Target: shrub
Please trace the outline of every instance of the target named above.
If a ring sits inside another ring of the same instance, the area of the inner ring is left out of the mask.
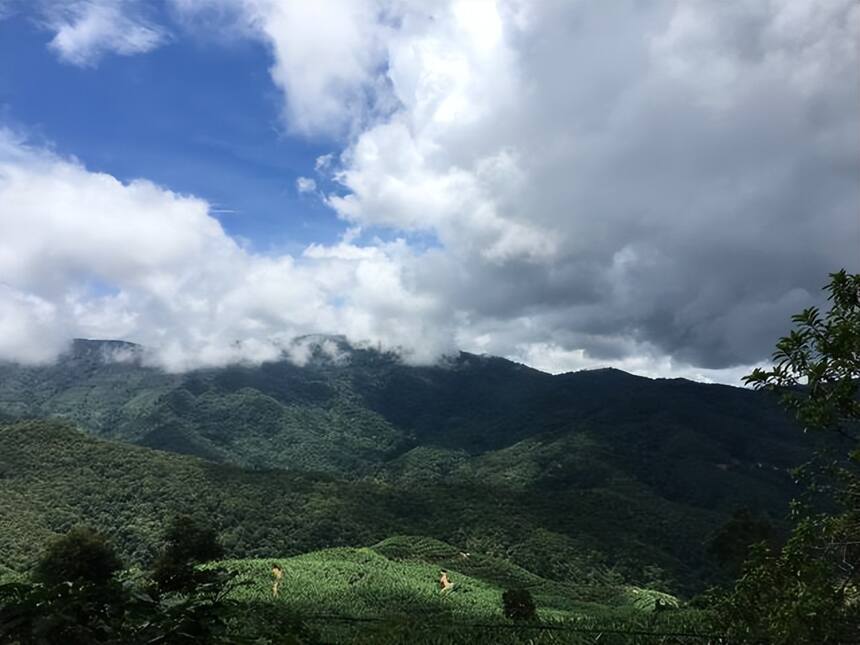
[[[197,565],[223,557],[223,550],[213,529],[199,524],[190,516],[177,516],[165,533],[165,547],[154,564],[152,578],[159,591],[185,591],[208,581],[215,573],[197,570]]]
[[[503,594],[502,598],[503,606],[503,612],[506,617],[513,620],[533,620],[537,618],[537,613],[535,604],[531,594],[527,589],[518,588],[506,590]]]
[[[121,568],[121,564],[112,547],[102,535],[88,528],[74,528],[68,533],[52,542],[43,557],[36,566],[33,572],[33,580],[48,585],[55,585],[65,582],[87,582],[97,585],[103,585],[109,582],[117,571]]]

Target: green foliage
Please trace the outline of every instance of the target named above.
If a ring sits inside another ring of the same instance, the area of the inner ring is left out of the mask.
[[[198,565],[223,557],[224,551],[217,539],[217,535],[212,528],[198,524],[194,519],[186,515],[179,515],[173,519],[165,534],[165,547],[154,563],[152,578],[159,592],[170,591],[186,591],[211,581],[212,572],[202,572],[197,569]]]
[[[115,645],[171,645],[292,643],[297,645],[314,643],[313,633],[293,614],[264,608],[250,620],[245,613],[248,607],[227,597],[235,587],[233,576],[217,570],[209,570],[203,575],[188,579],[182,589],[150,593],[144,577],[127,576],[120,581],[100,570],[100,576],[67,566],[66,557],[78,553],[97,565],[111,555],[100,536],[76,529],[54,543],[35,571],[39,575],[33,579],[0,585],[0,642],[20,645],[109,643]],[[174,523],[171,533],[181,524]],[[110,565],[118,564],[114,558]]]
[[[196,564],[208,562],[223,557],[224,551],[218,540],[216,532],[211,527],[200,524],[193,518],[187,515],[179,515],[173,519],[165,534],[166,552],[179,561],[191,562]]]
[[[116,602],[122,589],[116,585],[108,594],[104,585],[97,585],[84,581],[55,585],[30,585],[22,583],[11,583],[0,586],[0,642],[24,645],[47,643],[82,643],[117,642],[117,625],[123,623],[124,611]]]
[[[105,537],[88,528],[78,527],[51,542],[45,554],[37,564],[32,574],[35,581],[48,585],[58,585],[64,582],[81,583],[90,583],[96,586],[106,585],[120,568],[121,564],[113,549],[108,543]]]
[[[708,542],[708,551],[727,569],[736,575],[740,572],[741,566],[746,560],[749,554],[750,547],[762,543],[771,546],[775,546],[777,538],[772,525],[766,519],[754,516],[749,509],[741,509],[734,513],[731,519],[723,526],[715,534]]]
[[[159,518],[189,511],[210,518],[222,528],[224,546],[232,556],[264,556],[286,554],[335,544],[373,543],[388,534],[412,530],[435,532],[487,530],[502,523],[511,523],[500,535],[511,534],[514,528],[526,534],[539,518],[531,519],[520,529],[514,526],[511,517],[518,503],[512,499],[505,514],[497,514],[497,504],[489,504],[480,489],[398,491],[374,482],[345,483],[290,473],[247,473],[175,456],[89,440],[66,429],[34,423],[0,431],[0,458],[14,464],[15,474],[3,489],[2,502],[6,510],[0,518],[5,537],[0,543],[2,561],[22,567],[38,543],[51,535],[51,528],[84,521],[107,529],[123,553],[141,564],[152,560],[151,544],[159,542],[158,527]],[[461,515],[463,522],[451,526],[447,513]]]
[[[473,553],[464,559],[452,545],[417,536],[395,536],[371,548],[343,548],[323,550],[279,560],[284,569],[284,582],[279,597],[272,598],[270,560],[235,560],[216,564],[235,574],[238,583],[232,595],[237,601],[258,606],[268,604],[292,609],[319,628],[324,642],[395,643],[409,636],[416,642],[461,643],[527,643],[530,638],[543,643],[586,643],[603,633],[600,642],[633,643],[629,631],[714,633],[708,612],[679,609],[673,612],[655,613],[654,597],[677,606],[677,599],[648,590],[623,587],[606,591],[610,604],[593,603],[582,588],[547,580],[505,562]],[[505,588],[504,580],[518,580],[531,595],[546,629],[515,627],[504,617],[502,599]],[[443,564],[456,586],[451,593],[440,594],[437,575]],[[622,637],[603,632],[625,632]]]
[[[797,327],[778,341],[772,370],[756,369],[746,380],[755,387],[783,393],[783,403],[794,412],[804,427],[834,432],[851,439],[848,454],[829,461],[823,469],[814,462],[805,470],[812,483],[812,492],[827,496],[828,513],[817,513],[800,503],[793,506],[797,524],[782,549],[771,549],[763,543],[757,546],[732,592],[719,598],[718,607],[731,632],[739,637],[768,640],[776,644],[802,644],[839,643],[855,638],[860,628],[860,605],[858,595],[860,556],[856,537],[860,528],[860,479],[857,472],[856,425],[860,418],[858,391],[860,375],[860,275],[848,275],[844,270],[831,275],[827,290],[831,308],[824,316],[814,307],[792,317]]]
[[[391,559],[372,549],[333,549],[282,559],[285,574],[281,596],[273,599],[270,588],[270,560],[245,560],[208,563],[201,568],[202,575],[180,592],[150,593],[146,575],[125,575],[97,586],[87,581],[64,581],[51,585],[26,581],[0,586],[0,642],[21,645],[48,643],[176,644],[187,645],[204,643],[312,645],[321,642],[386,644],[401,642],[407,637],[416,642],[521,644],[532,643],[589,643],[599,634],[602,642],[616,643],[658,642],[675,637],[658,635],[681,632],[706,633],[713,629],[707,612],[680,612],[666,617],[629,606],[612,608],[577,600],[577,590],[515,569],[505,561],[482,560],[480,554],[452,556],[453,546],[424,538],[397,537],[380,543],[378,550],[397,553],[399,559]],[[437,583],[438,561],[454,557],[483,576],[468,575],[461,569],[449,569],[456,591],[441,595]],[[532,589],[503,594],[502,587],[490,582],[514,575],[528,581]],[[173,523],[167,532],[176,543],[178,526],[188,526],[193,534],[200,528],[184,520]],[[504,619],[502,599],[509,608],[508,617],[527,624],[515,626]],[[536,606],[539,602],[545,621],[537,621]]]
[[[137,565],[149,565],[157,555],[162,518],[185,514],[204,519],[218,529],[228,557],[279,557],[326,547],[373,543],[394,534],[423,534],[458,545],[459,550],[481,553],[525,567],[544,578],[595,588],[623,581],[679,593],[695,591],[719,575],[715,562],[709,560],[702,543],[728,518],[721,512],[666,498],[619,464],[599,488],[545,489],[538,478],[569,450],[600,463],[607,460],[605,448],[593,449],[596,440],[575,439],[579,433],[553,438],[529,439],[499,451],[471,458],[470,473],[446,480],[415,480],[405,473],[344,480],[318,474],[270,470],[252,472],[178,455],[93,439],[57,422],[30,421],[0,428],[0,466],[8,472],[0,491],[0,564],[23,572],[50,538],[80,524],[96,526],[109,537],[122,557]],[[759,495],[761,504],[777,513],[795,489],[785,473],[740,464],[730,474],[751,503]],[[723,486],[732,487],[721,469],[710,468]],[[505,477],[505,472],[524,473],[516,482]]]
[[[789,645],[841,643],[854,637],[860,624],[860,612],[849,600],[850,592],[841,580],[841,573],[826,553],[832,534],[831,518],[817,518],[805,517],[799,521],[787,543],[781,549],[772,550],[762,543],[755,547],[733,592],[720,600],[718,607],[732,637],[753,641],[766,638],[775,645]]]
[[[508,618],[514,620],[533,620],[537,618],[537,610],[531,594],[527,589],[517,588],[506,590],[502,595],[503,614]]]
[[[831,275],[830,283],[825,287],[832,308],[824,315],[815,307],[810,307],[791,318],[797,327],[778,341],[773,356],[774,366],[771,370],[757,369],[744,380],[755,387],[782,392],[784,404],[795,413],[804,428],[821,429],[843,432],[860,418],[860,401],[857,396],[857,382],[860,377],[860,274],[851,275],[842,270]]]
[[[547,617],[568,617],[585,612],[614,610],[627,611],[634,607],[636,595],[626,586],[585,587],[548,580],[502,560],[475,553],[464,559],[452,545],[420,537],[397,536],[370,548],[339,548],[313,552],[279,560],[285,571],[279,600],[306,614],[312,614],[321,607],[338,608],[346,615],[365,618],[387,613],[455,616],[464,619],[500,617],[502,590],[515,584],[529,590]],[[236,591],[236,598],[247,601],[267,601],[271,595],[270,560],[266,559],[229,560],[223,565],[243,583]],[[450,594],[439,594],[439,569],[445,567],[456,587]],[[392,554],[391,542],[399,544],[397,555]]]

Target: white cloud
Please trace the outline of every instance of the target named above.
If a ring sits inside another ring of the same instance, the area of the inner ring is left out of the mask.
[[[167,39],[167,33],[163,28],[145,19],[141,11],[141,4],[135,0],[74,0],[70,2],[49,4],[46,9],[46,18],[48,25],[55,33],[49,45],[63,61],[80,67],[95,66],[105,54],[133,55],[148,52],[162,45]]]
[[[317,187],[316,182],[314,179],[306,177],[299,177],[296,181],[296,188],[300,194],[311,193],[315,192]]]
[[[796,310],[820,300],[820,287],[829,271],[856,266],[860,234],[860,144],[860,6],[841,0],[820,9],[816,3],[650,3],[635,10],[626,4],[530,3],[451,3],[437,7],[430,21],[406,7],[400,26],[387,40],[388,81],[400,108],[366,127],[350,141],[333,176],[346,190],[327,201],[351,225],[432,233],[445,250],[444,261],[421,278],[422,287],[442,291],[471,326],[515,327],[523,318],[540,322],[517,334],[504,331],[494,351],[514,356],[514,347],[537,343],[620,363],[626,358],[591,345],[596,329],[632,353],[669,372],[681,363],[720,369],[764,359]]]
[[[301,256],[257,257],[227,238],[202,202],[141,181],[125,185],[70,161],[9,144],[0,196],[28,213],[33,228],[16,223],[14,252],[0,241],[0,268],[12,275],[16,306],[80,330],[95,329],[164,346],[172,366],[265,357],[293,334],[324,331],[405,348],[417,360],[456,346],[519,358],[553,371],[609,363],[641,373],[728,380],[765,357],[795,311],[820,300],[820,285],[840,265],[857,271],[860,152],[860,7],[850,0],[722,3],[659,1],[644,4],[453,0],[443,3],[373,0],[281,3],[273,0],[172,0],[188,29],[203,23],[215,39],[226,33],[258,39],[271,49],[271,80],[283,92],[285,122],[294,133],[335,138],[343,148],[318,159],[314,170],[327,181],[300,178],[297,190],[340,185],[322,196],[349,228],[338,245],[310,245]],[[106,252],[131,245],[129,230],[141,241],[140,253]],[[148,243],[151,229],[168,231],[169,244]],[[106,293],[81,284],[110,284]],[[121,225],[109,214],[119,212],[129,219]]]
[[[329,153],[319,156],[315,161],[315,170],[318,172],[325,172],[329,170],[333,161],[334,157],[333,153]]]
[[[206,17],[221,25],[222,31],[247,35],[260,39],[271,49],[274,61],[270,71],[273,82],[284,94],[284,114],[287,125],[293,132],[314,136],[335,136],[354,131],[378,110],[385,110],[389,99],[384,87],[385,40],[390,32],[387,4],[376,0],[326,0],[319,2],[286,2],[279,0],[171,0],[181,18],[192,25]]]
[[[0,358],[17,362],[37,364],[51,362],[65,347],[67,339],[57,316],[57,309],[51,302],[30,294],[19,291],[5,284],[0,284]]]
[[[259,257],[241,248],[208,213],[208,203],[195,197],[179,195],[142,179],[125,184],[106,174],[88,171],[79,162],[26,146],[7,132],[0,134],[0,272],[1,276],[0,359],[37,363],[51,358],[74,336],[130,339],[156,348],[155,360],[171,370],[248,360],[256,362],[273,358],[290,349],[293,338],[308,333],[346,334],[350,339],[404,349],[407,358],[426,361],[450,349],[446,305],[432,295],[415,293],[409,273],[418,258],[401,242],[360,247],[344,242],[335,247],[312,246],[304,256]],[[425,338],[420,348],[412,341]]]
[[[741,385],[743,377],[748,374],[756,367],[763,366],[763,363],[736,366],[717,370],[691,366],[673,361],[671,357],[647,347],[638,347],[622,358],[612,361],[612,366],[630,373],[651,378],[681,378],[708,383],[725,383]],[[607,360],[591,357],[585,349],[567,349],[551,343],[539,342],[518,345],[507,357],[515,361],[527,364],[538,369],[554,374],[603,368],[607,366]],[[625,339],[617,338],[619,345],[625,345]]]

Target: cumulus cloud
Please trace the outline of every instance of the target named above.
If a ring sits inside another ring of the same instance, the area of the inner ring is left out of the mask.
[[[45,4],[44,10],[47,26],[56,33],[48,45],[63,61],[73,65],[84,67],[96,65],[103,56],[109,53],[128,55],[145,53],[162,45],[167,40],[167,34],[163,27],[158,26],[145,18],[142,4],[136,0],[74,0],[70,2]]]
[[[66,332],[56,324],[57,308],[50,302],[34,295],[17,290],[5,284],[0,284],[0,359],[27,364],[39,364],[52,362],[67,344]]]
[[[860,8],[852,0],[725,3],[674,1],[600,3],[365,0],[356,2],[284,3],[271,0],[171,0],[185,27],[257,39],[270,47],[272,82],[283,92],[285,124],[296,134],[331,137],[341,149],[318,159],[314,169],[323,180],[299,179],[297,190],[315,190],[349,227],[340,244],[310,247],[299,257],[258,257],[236,246],[207,213],[205,203],[144,182],[122,183],[46,153],[11,146],[0,187],[38,216],[33,225],[55,227],[59,253],[37,256],[39,235],[26,236],[8,269],[22,315],[159,343],[172,365],[267,357],[291,333],[325,331],[401,346],[426,359],[455,346],[509,356],[555,371],[610,364],[642,373],[729,380],[766,358],[794,312],[820,300],[827,273],[843,266],[857,271],[860,232]],[[110,217],[115,201],[142,221],[128,225],[144,240],[149,207],[183,213],[153,227],[172,231],[176,243],[138,257],[92,256],[93,248],[129,240]],[[97,213],[74,206],[76,189],[99,194]],[[49,207],[81,221],[81,231],[46,215]],[[82,293],[80,284],[112,286]],[[79,235],[82,246],[70,249],[69,235]],[[21,316],[8,324],[26,330]]]
[[[604,346],[570,346],[599,334],[634,341],[676,361],[717,369],[763,359],[793,310],[818,301],[827,272],[855,263],[860,236],[860,156],[859,8],[852,1],[779,3],[752,1],[739,3],[655,2],[644,6],[621,3],[448,2],[431,6],[407,2],[356,3],[336,58],[322,54],[311,83],[304,62],[329,43],[329,24],[301,8],[285,13],[278,2],[232,2],[273,49],[273,79],[285,91],[286,117],[302,130],[349,125],[347,144],[337,160],[327,157],[319,168],[343,188],[324,199],[350,226],[410,232],[435,238],[443,252],[424,259],[426,269],[415,276],[420,289],[443,296],[473,328],[490,321],[540,320],[521,339],[604,356]],[[319,9],[347,15],[335,2]]]
[[[257,256],[241,248],[209,213],[206,201],[174,193],[143,179],[124,184],[110,175],[90,171],[76,161],[28,146],[5,131],[0,138],[0,268],[3,281],[0,291],[0,358],[31,363],[52,359],[73,336],[131,339],[155,348],[154,361],[173,370],[247,360],[257,362],[296,352],[292,339],[308,333],[345,334],[350,338],[402,351],[407,360],[428,360],[451,349],[446,305],[431,294],[415,294],[410,273],[417,258],[401,241],[362,247],[345,242],[332,247],[313,246],[302,256]],[[413,339],[424,337],[427,341],[417,346]]]
[[[449,296],[474,319],[541,320],[522,335],[601,356],[602,348],[568,344],[596,332],[652,345],[659,354],[708,368],[723,368],[764,358],[793,311],[820,299],[820,287],[828,271],[856,263],[860,237],[860,110],[858,44],[860,8],[854,3],[751,3],[653,3],[648,9],[621,4],[498,4],[495,17],[463,10],[456,2],[431,23],[408,21],[389,45],[389,77],[402,108],[391,117],[363,131],[341,157],[342,168],[335,176],[349,191],[328,201],[344,219],[356,224],[434,231],[466,279],[447,274]]]
[[[593,336],[615,337],[615,347],[651,347],[656,365],[660,356],[714,370],[765,359],[792,312],[820,300],[820,287],[830,270],[856,266],[860,237],[860,78],[860,7],[848,1],[828,3],[650,3],[648,8],[626,4],[486,3],[478,14],[471,4],[453,3],[430,22],[407,16],[388,44],[388,78],[402,108],[361,132],[341,156],[341,168],[334,176],[348,191],[328,201],[351,224],[432,231],[440,240],[454,269],[425,275],[425,287],[442,290],[475,327],[496,320],[506,342],[494,345],[505,354],[526,343],[585,352],[599,360],[620,360]],[[529,320],[517,343],[503,328]]]
[[[355,131],[374,114],[388,109],[389,97],[385,89],[385,44],[399,12],[377,0],[327,0],[320,2],[285,2],[278,0],[171,0],[182,21],[192,24],[203,21],[210,27],[217,24],[221,31],[258,38],[271,49],[274,62],[269,71],[274,84],[284,92],[284,120],[291,131],[309,136],[339,136]]]

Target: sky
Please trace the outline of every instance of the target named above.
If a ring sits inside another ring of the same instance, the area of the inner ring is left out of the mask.
[[[75,337],[125,339],[151,347],[153,361],[171,371],[302,356],[292,339],[307,334],[340,334],[355,342],[398,351],[408,363],[429,363],[458,350],[499,355],[554,373],[609,365],[643,375],[732,383],[768,358],[794,313],[822,302],[828,272],[860,269],[860,6],[852,0],[635,1],[418,0],[0,0],[0,360],[34,364],[53,361]]]

